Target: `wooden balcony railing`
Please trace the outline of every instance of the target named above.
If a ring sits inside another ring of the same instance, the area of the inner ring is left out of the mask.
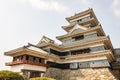
[[[27,64],[40,66],[49,67],[49,65],[44,63],[37,62],[26,60],[18,60],[20,61],[16,61],[5,63],[6,66],[11,66],[23,64]]]

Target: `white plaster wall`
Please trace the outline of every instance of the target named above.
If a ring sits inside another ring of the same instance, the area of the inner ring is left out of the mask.
[[[23,64],[24,65],[24,69],[32,70],[41,71],[46,71],[46,67],[41,66],[37,66],[33,65]]]
[[[26,64],[22,64],[20,65],[16,65],[11,67],[11,71],[17,72],[21,72],[21,69],[33,70],[40,71],[46,71],[46,67],[33,65]]]
[[[11,71],[16,72],[21,72],[21,69],[25,68],[24,67],[24,65],[13,65],[15,66],[11,66]]]

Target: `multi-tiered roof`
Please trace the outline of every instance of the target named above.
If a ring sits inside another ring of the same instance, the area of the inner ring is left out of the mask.
[[[88,68],[111,67],[110,64],[112,62],[115,60],[112,50],[113,50],[113,47],[109,37],[108,35],[107,37],[103,30],[101,25],[97,19],[93,11],[93,9],[89,9],[87,10],[82,12],[74,15],[75,16],[67,17],[66,19],[69,23],[70,24],[66,26],[62,26],[62,28],[68,33],[60,36],[55,37],[63,43],[61,44],[59,44],[55,43],[55,41],[45,36],[43,36],[39,43],[37,45],[29,44],[26,46],[10,51],[5,53],[5,55],[14,57],[13,58],[13,62],[7,63],[6,64],[6,65],[14,67],[15,65],[19,65],[24,64],[42,66],[44,67],[44,71],[45,71],[47,67],[53,67],[63,69],[69,69],[84,68]],[[34,69],[32,68],[26,68],[25,65],[24,66],[25,70],[28,69]],[[38,63],[33,63],[36,62]],[[18,59],[20,60],[17,60]],[[14,68],[13,69],[14,71]]]

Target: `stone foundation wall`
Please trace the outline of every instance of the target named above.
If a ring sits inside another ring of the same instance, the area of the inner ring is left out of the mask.
[[[100,68],[94,69],[90,68],[84,69],[70,70],[63,70],[55,68],[48,68],[48,69],[45,74],[44,76],[47,77],[55,78],[57,80],[119,80],[117,79],[116,79],[108,68]]]

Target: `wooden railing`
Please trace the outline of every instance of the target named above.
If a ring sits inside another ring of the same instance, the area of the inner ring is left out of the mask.
[[[27,64],[40,66],[49,67],[49,65],[44,63],[37,62],[26,60],[18,60],[20,61],[16,61],[5,63],[6,66],[10,66],[23,64]]]

